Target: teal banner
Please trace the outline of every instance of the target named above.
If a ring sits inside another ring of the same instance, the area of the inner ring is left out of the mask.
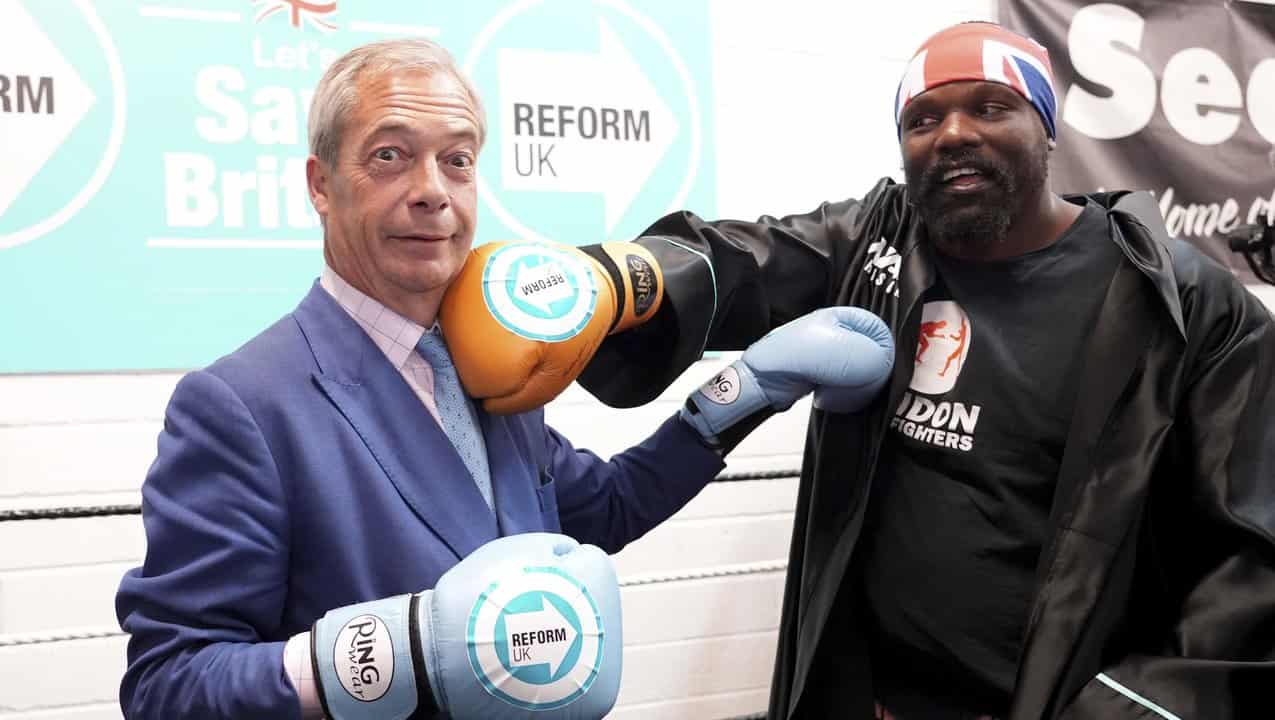
[[[322,269],[322,234],[305,186],[306,121],[311,93],[326,66],[346,50],[364,43],[396,37],[429,37],[448,48],[477,84],[486,107],[489,137],[479,162],[479,240],[542,239],[577,244],[632,237],[660,215],[682,207],[712,216],[715,193],[707,0],[546,0],[389,3],[370,0],[177,0],[151,3],[122,0],[0,0],[0,373],[181,369],[202,366],[233,349],[295,306]]]

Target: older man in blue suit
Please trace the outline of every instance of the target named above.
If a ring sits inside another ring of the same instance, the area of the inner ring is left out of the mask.
[[[316,90],[310,117],[311,151],[307,171],[312,201],[323,220],[326,269],[296,309],[235,352],[181,379],[170,402],[155,461],[143,486],[143,513],[148,542],[145,564],[125,575],[116,601],[120,622],[131,638],[120,700],[126,717],[284,718],[361,715],[324,706],[308,632],[333,609],[426,591],[481,546],[501,537],[560,532],[613,553],[674,513],[719,472],[735,418],[715,417],[719,404],[700,402],[665,422],[647,441],[605,462],[545,426],[542,410],[502,416],[486,413],[460,392],[436,318],[444,292],[464,262],[473,240],[476,215],[475,166],[485,127],[476,93],[442,49],[425,41],[397,41],[358,48],[333,64]],[[768,413],[782,408],[817,385],[835,385],[847,370],[803,366],[771,383],[774,356],[792,364],[792,338],[741,367]],[[438,689],[450,681],[433,666],[415,682],[433,684],[434,700],[423,689],[413,718],[448,712]],[[874,393],[889,367],[873,369],[863,393]],[[452,706],[456,717],[477,711]]]

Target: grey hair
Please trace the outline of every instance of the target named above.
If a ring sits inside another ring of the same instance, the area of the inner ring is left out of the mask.
[[[333,62],[327,69],[318,84],[311,102],[308,119],[309,150],[311,154],[330,167],[336,163],[342,134],[349,115],[357,102],[357,84],[365,73],[380,73],[392,70],[419,70],[431,74],[442,72],[453,75],[464,89],[477,120],[479,147],[484,142],[486,131],[485,114],[478,93],[470,80],[459,69],[450,53],[438,44],[426,39],[396,39],[371,43],[352,49]]]

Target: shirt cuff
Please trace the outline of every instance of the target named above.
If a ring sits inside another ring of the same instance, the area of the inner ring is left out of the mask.
[[[283,660],[285,672],[297,694],[300,706],[302,720],[322,720],[324,717],[316,686],[310,654],[310,633],[306,632],[294,636],[287,641],[284,651]]]

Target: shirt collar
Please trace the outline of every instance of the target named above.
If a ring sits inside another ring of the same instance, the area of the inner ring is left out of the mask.
[[[319,283],[363,329],[380,349],[395,368],[401,370],[413,354],[426,328],[402,316],[361,291],[342,278],[329,266],[325,265]],[[429,331],[438,331],[437,321]]]

